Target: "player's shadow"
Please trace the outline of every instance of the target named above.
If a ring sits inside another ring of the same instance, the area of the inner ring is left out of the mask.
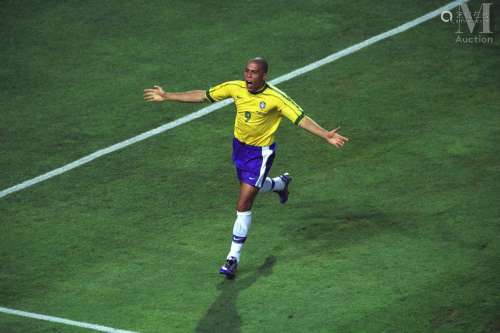
[[[386,211],[371,207],[354,207],[337,205],[335,209],[330,209],[325,203],[321,202],[314,209],[308,208],[302,215],[300,211],[296,213],[297,219],[292,221],[288,221],[282,234],[292,240],[291,245],[295,247],[304,247],[308,249],[305,253],[330,254],[344,247],[350,247],[354,243],[364,242],[380,235],[391,233],[406,234],[415,227],[415,219],[416,213],[411,214],[407,211],[396,209]]]
[[[241,279],[229,280],[224,280],[216,286],[221,292],[217,298],[209,308],[204,316],[199,322],[196,328],[196,333],[222,332],[227,333],[235,333],[240,332],[242,320],[236,308],[236,303],[239,293],[253,285],[257,281],[259,277],[270,275],[277,260],[275,256],[268,256],[262,265],[258,267],[256,271],[251,275]]]

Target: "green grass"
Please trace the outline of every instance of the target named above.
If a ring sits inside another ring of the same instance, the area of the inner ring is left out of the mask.
[[[500,35],[495,33],[493,46],[455,44],[455,27],[437,19],[281,85],[313,118],[329,129],[339,125],[352,141],[340,152],[284,121],[278,136],[278,155],[272,170],[276,174],[288,169],[295,177],[290,202],[281,207],[274,195],[260,195],[254,207],[254,220],[236,281],[224,281],[216,272],[228,249],[238,188],[230,158],[233,117],[231,106],[0,200],[0,306],[143,332],[496,332],[500,326],[500,208],[499,93]],[[0,77],[0,149],[1,189],[8,187],[200,108],[200,105],[149,105],[142,102],[142,89],[158,82],[173,90],[204,88],[221,81],[238,78],[246,58],[261,54],[270,60],[272,78],[394,27],[442,5],[444,1],[387,1],[375,7],[372,2],[287,1],[221,4],[215,1],[197,2],[57,2],[1,3],[0,38],[2,42]],[[88,330],[0,314],[0,332],[83,332]]]

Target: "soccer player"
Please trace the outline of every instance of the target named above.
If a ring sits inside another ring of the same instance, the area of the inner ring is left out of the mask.
[[[174,101],[181,102],[215,102],[230,98],[234,100],[236,108],[232,157],[240,184],[240,190],[237,205],[236,219],[233,228],[233,235],[229,253],[225,263],[220,269],[220,273],[229,278],[234,278],[239,261],[243,245],[246,239],[252,220],[251,208],[257,193],[276,192],[282,205],[288,200],[288,187],[292,178],[288,173],[284,173],[277,177],[272,178],[268,175],[275,157],[276,145],[274,141],[275,134],[283,117],[287,118],[296,125],[324,139],[328,143],[340,148],[349,140],[338,133],[339,127],[328,132],[304,113],[300,106],[279,89],[266,82],[268,70],[268,64],[265,59],[258,57],[248,60],[244,72],[244,80],[230,81],[219,84],[207,90],[196,90],[184,92],[166,92],[159,86],[144,90],[144,100],[148,102]]]

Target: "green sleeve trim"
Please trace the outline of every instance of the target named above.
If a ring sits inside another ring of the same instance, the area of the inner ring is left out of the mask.
[[[299,125],[301,120],[304,118],[305,114],[303,113],[296,119],[297,120],[293,123],[298,126]]]
[[[214,103],[215,101],[211,96],[209,90],[206,90],[206,96],[211,103]]]

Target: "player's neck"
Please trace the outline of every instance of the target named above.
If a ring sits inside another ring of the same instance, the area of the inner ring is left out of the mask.
[[[250,90],[248,91],[253,94],[257,94],[263,92],[268,86],[266,82],[264,81],[262,85],[254,89]]]

